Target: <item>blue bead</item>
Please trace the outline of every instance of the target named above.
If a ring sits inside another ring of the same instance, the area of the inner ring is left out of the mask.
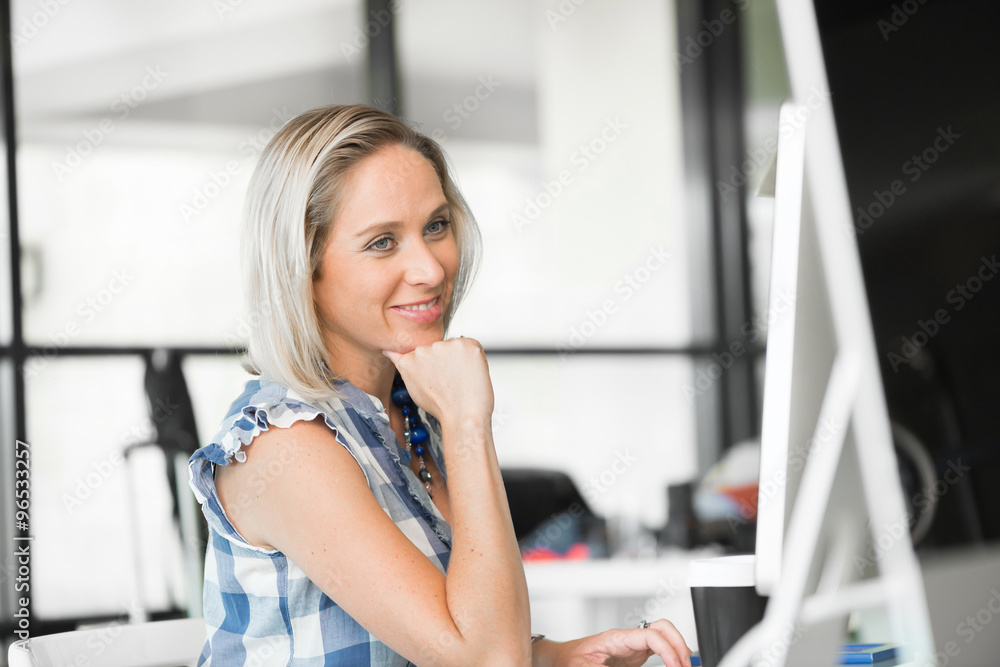
[[[409,417],[411,412],[409,407],[403,407],[401,412],[404,417]]]
[[[421,446],[417,446],[414,451],[416,455],[420,456],[424,455],[425,451],[425,448]]]
[[[392,392],[392,401],[398,406],[403,406],[411,403],[410,397],[405,387],[399,387]]]
[[[411,433],[411,443],[415,445],[423,444],[428,439],[428,433],[426,429],[422,424],[414,426]]]

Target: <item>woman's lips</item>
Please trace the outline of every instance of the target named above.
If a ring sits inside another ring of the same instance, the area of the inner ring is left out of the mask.
[[[435,321],[442,315],[443,309],[440,302],[440,298],[436,297],[429,302],[418,306],[395,306],[390,309],[403,317],[411,321],[421,323],[427,323]]]

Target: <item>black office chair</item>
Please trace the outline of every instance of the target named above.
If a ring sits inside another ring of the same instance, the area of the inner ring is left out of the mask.
[[[565,473],[550,470],[527,468],[505,468],[501,470],[516,537],[523,550],[538,546],[544,546],[562,553],[574,542],[587,542],[594,550],[593,556],[605,556],[607,552],[605,521],[594,513],[573,482]]]

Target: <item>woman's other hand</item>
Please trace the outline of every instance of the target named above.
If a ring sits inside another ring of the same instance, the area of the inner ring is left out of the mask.
[[[391,360],[399,371],[411,397],[416,404],[437,418],[442,424],[472,419],[488,425],[491,419],[494,406],[494,396],[485,353],[479,342],[470,338],[458,338],[440,341],[418,347],[405,354],[386,350],[382,353]]]
[[[660,657],[667,667],[689,667],[691,652],[681,635],[670,621],[660,619],[650,623],[647,629],[613,629],[580,639],[563,643],[555,664],[567,667],[583,667],[593,665],[606,665],[616,667],[640,667],[654,654]]]

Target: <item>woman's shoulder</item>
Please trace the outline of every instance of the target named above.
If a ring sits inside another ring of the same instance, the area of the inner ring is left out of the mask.
[[[336,420],[336,411],[317,401],[305,399],[281,384],[264,377],[257,377],[247,381],[241,393],[231,404],[216,433],[208,444],[198,450],[193,458],[202,458],[219,465],[229,464],[234,458],[239,462],[246,458],[242,448],[247,445],[262,431],[266,431],[270,425],[284,429],[299,421],[308,421],[322,415],[329,421]]]
[[[352,406],[334,396],[321,401],[305,399],[289,388],[265,377],[256,377],[246,382],[240,395],[232,402],[218,430],[209,443],[194,452],[189,461],[190,485],[207,518],[220,534],[235,543],[248,548],[260,550],[240,535],[223,508],[217,485],[217,469],[221,466],[228,469],[233,462],[248,463],[248,455],[257,445],[255,439],[264,434],[260,444],[267,445],[268,433],[277,429],[291,429],[293,437],[283,436],[277,441],[294,447],[299,437],[307,444],[319,442],[323,438],[316,429],[320,426],[316,417],[322,417],[324,425],[335,441],[343,445],[362,469],[366,479],[371,479],[370,471],[366,470],[356,431],[350,424]]]

